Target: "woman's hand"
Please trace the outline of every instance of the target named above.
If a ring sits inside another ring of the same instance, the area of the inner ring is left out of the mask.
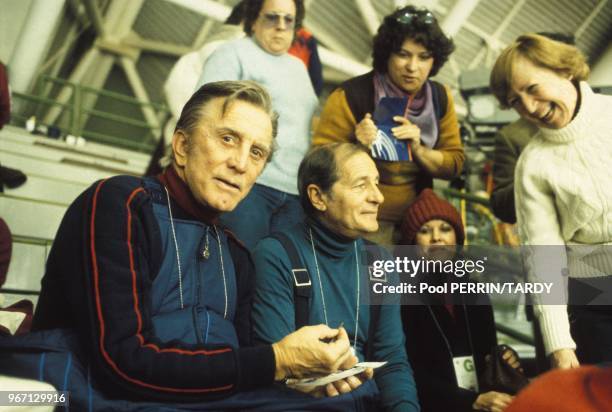
[[[489,391],[478,396],[472,407],[476,410],[492,412],[501,412],[507,408],[512,401],[514,397],[510,395],[504,393],[493,391]]]
[[[519,359],[516,353],[512,348],[508,347],[506,347],[502,354],[502,358],[508,365],[522,373],[524,372]]]
[[[412,123],[404,117],[400,116],[394,116],[393,120],[400,124],[399,125],[391,129],[392,132],[395,137],[400,140],[406,140],[410,142],[413,152],[419,150],[421,145],[420,138],[420,128],[416,125]]]
[[[579,368],[580,364],[573,349],[560,349],[553,352],[550,357],[552,368],[566,369]]]
[[[367,113],[361,121],[356,125],[355,134],[357,140],[362,144],[369,148],[371,148],[372,143],[376,140],[378,130],[374,122],[373,122],[371,114]]]

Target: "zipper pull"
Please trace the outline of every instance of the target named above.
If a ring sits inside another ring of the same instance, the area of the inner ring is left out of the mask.
[[[207,259],[210,257],[209,242],[209,236],[208,238],[209,233],[209,229],[207,226],[206,231],[206,235],[204,248],[202,251],[201,255],[203,259]]]

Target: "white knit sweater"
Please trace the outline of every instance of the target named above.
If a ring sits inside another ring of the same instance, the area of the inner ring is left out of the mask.
[[[543,128],[535,135],[522,154],[515,170],[515,193],[519,234],[523,245],[579,245],[603,245],[612,244],[612,97],[595,94],[585,82],[580,82],[581,105],[575,118],[564,128],[555,130]],[[569,277],[592,277],[612,274],[612,261],[601,248],[588,256],[589,261],[586,266],[582,255],[580,259],[566,256],[565,247],[557,248],[537,248],[536,253],[528,254],[526,265],[531,279],[542,279],[554,274],[557,287],[565,285],[561,274],[563,268],[569,267]],[[566,305],[542,304],[547,301],[541,296],[536,298],[535,312],[539,319],[547,355],[561,348],[576,348],[570,333]],[[597,270],[584,270],[588,266],[595,266]],[[555,259],[543,255],[555,254]],[[560,303],[558,296],[555,303]]]

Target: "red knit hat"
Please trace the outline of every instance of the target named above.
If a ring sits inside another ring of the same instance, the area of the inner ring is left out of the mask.
[[[416,235],[422,225],[431,220],[438,219],[446,221],[454,228],[458,245],[464,245],[465,234],[461,218],[456,209],[448,202],[440,198],[430,189],[424,189],[417,197],[407,210],[401,225],[401,244],[411,245],[415,244]]]

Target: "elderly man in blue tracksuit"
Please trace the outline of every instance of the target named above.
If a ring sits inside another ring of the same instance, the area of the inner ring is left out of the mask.
[[[123,410],[145,408],[163,410],[190,408],[201,410],[227,410],[346,409],[301,393],[272,388],[273,382],[314,373],[327,373],[355,364],[345,331],[318,324],[264,345],[250,345],[250,317],[254,271],[248,251],[216,222],[220,214],[231,210],[246,196],[272,154],[277,119],[267,92],[253,81],[208,83],[200,88],[185,105],[173,135],[173,165],[156,178],[117,176],[95,183],[75,200],[63,219],[49,257],[33,325],[35,332],[21,339],[0,340],[0,353],[15,353],[0,359],[1,372],[25,375],[32,369],[41,380],[48,380],[59,389],[70,390],[72,408]],[[196,402],[188,406],[166,402]]]

